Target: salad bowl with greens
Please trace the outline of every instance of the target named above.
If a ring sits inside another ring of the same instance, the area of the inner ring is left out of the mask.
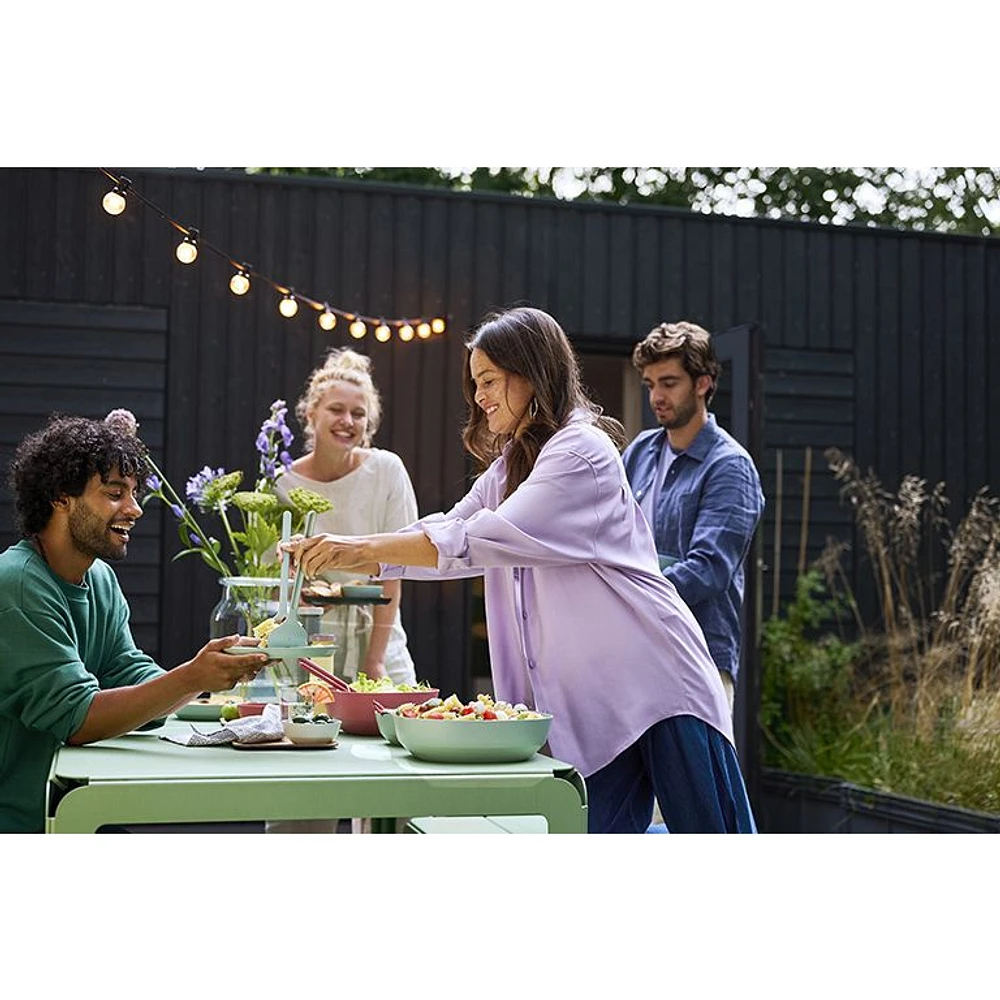
[[[388,677],[370,679],[361,671],[357,679],[349,685],[349,691],[337,691],[335,699],[329,707],[330,714],[341,721],[343,732],[348,734],[378,736],[379,731],[374,704],[377,702],[387,709],[393,709],[405,703],[435,698],[439,695],[439,689],[430,687],[425,681],[415,685],[397,685]]]

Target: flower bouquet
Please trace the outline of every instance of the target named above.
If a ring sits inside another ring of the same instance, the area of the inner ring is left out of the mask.
[[[286,422],[287,408],[285,400],[274,400],[257,436],[258,468],[253,490],[241,490],[244,472],[206,466],[187,480],[184,501],[147,453],[153,474],[148,478],[143,506],[156,499],[165,504],[175,516],[182,548],[173,559],[197,555],[218,574],[225,593],[212,612],[210,633],[214,636],[238,633],[248,635],[273,613],[273,598],[279,581],[280,561],[276,548],[280,538],[283,511],[292,510],[292,533],[301,532],[308,511],[325,512],[333,506],[328,499],[302,487],[289,490],[287,504],[277,495],[276,482],[291,464],[289,449],[294,437]],[[276,693],[286,684],[293,682],[282,660],[272,662],[268,671]],[[213,515],[221,527],[220,538],[205,530],[198,516]]]
[[[287,505],[278,497],[275,486],[277,480],[291,464],[289,447],[294,437],[286,422],[287,405],[279,399],[274,401],[256,439],[256,449],[259,455],[258,474],[252,491],[241,490],[244,472],[206,466],[187,480],[186,495],[190,505],[184,502],[155,464],[150,460],[154,473],[149,479],[143,505],[156,498],[166,504],[177,519],[179,536],[184,547],[173,559],[197,554],[222,577],[276,577],[281,568],[276,551],[283,510],[290,509],[293,515],[292,532],[300,532],[308,511],[325,512],[333,506],[327,499],[312,491],[300,488],[290,490]],[[212,513],[220,519],[226,543],[202,530],[190,504],[203,514]]]

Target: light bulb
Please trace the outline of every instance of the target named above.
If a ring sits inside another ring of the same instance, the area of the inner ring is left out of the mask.
[[[440,318],[434,318],[431,323],[431,329],[433,333],[438,334],[443,333],[445,329],[445,321]]]
[[[420,339],[427,339],[431,334],[431,326],[426,322],[421,322],[417,327],[417,334]]]
[[[414,328],[409,324],[403,324],[399,329],[399,336],[400,340],[407,342],[412,340],[414,336]]]
[[[336,322],[336,316],[327,308],[318,316],[318,323],[321,328],[327,331],[334,329]]]
[[[126,206],[126,199],[117,185],[112,190],[106,193],[102,201],[102,205],[105,211],[112,216],[116,216],[122,213]]]
[[[198,255],[198,250],[195,242],[189,234],[178,244],[175,253],[178,260],[184,264],[190,264],[194,262]]]
[[[390,328],[383,322],[375,328],[375,336],[378,341],[385,342],[389,340],[391,336]]]
[[[250,280],[248,275],[245,270],[240,269],[230,278],[229,287],[233,293],[240,296],[246,294],[250,287]]]
[[[289,293],[284,296],[279,304],[279,310],[281,314],[287,318],[294,317],[298,310],[298,304],[294,296]]]
[[[367,331],[365,323],[360,319],[355,319],[350,325],[349,330],[352,336],[356,339],[360,339],[364,337]]]

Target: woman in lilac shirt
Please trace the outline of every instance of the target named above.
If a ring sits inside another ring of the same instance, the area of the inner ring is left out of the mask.
[[[425,579],[483,576],[494,695],[512,703],[521,702],[553,716],[548,746],[554,756],[573,764],[587,780],[590,832],[643,832],[651,821],[654,795],[670,832],[756,832],[733,744],[732,723],[724,690],[698,624],[672,584],[660,574],[654,540],[628,485],[618,448],[625,440],[620,423],[602,416],[581,387],[577,361],[567,337],[553,317],[536,308],[516,308],[488,318],[468,341],[463,387],[470,408],[463,443],[487,467],[467,495],[447,513],[430,515],[395,533],[349,537],[324,534],[288,546],[309,577],[328,569],[354,569],[387,578]]]

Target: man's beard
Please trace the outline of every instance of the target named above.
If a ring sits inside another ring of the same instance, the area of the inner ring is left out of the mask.
[[[693,396],[675,407],[671,415],[666,418],[656,417],[661,426],[668,430],[677,430],[687,426],[696,415],[698,408],[697,397]]]
[[[109,524],[102,521],[83,501],[82,502],[75,506],[69,517],[69,525],[71,540],[77,551],[89,558],[100,558],[106,560],[118,561],[125,558],[127,546],[124,542],[117,546],[109,536],[110,529]]]

